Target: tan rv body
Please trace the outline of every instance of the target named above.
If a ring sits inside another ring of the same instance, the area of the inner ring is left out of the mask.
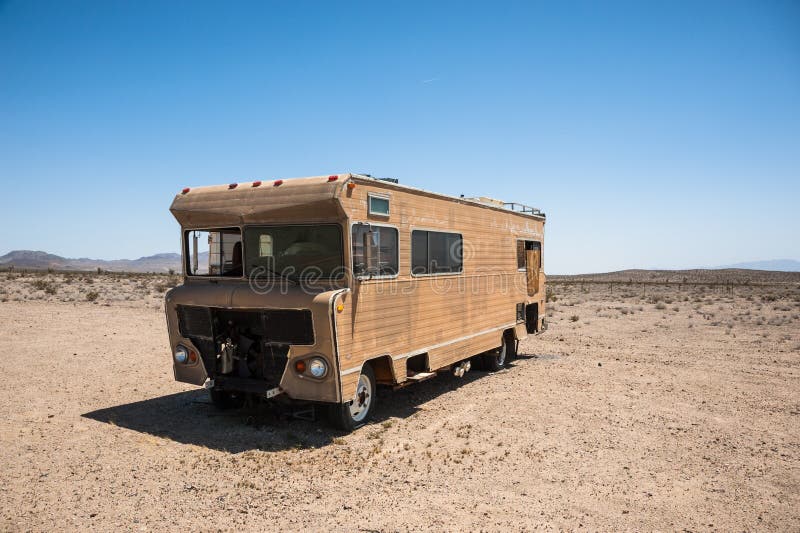
[[[529,208],[524,212],[511,210],[494,200],[454,198],[359,175],[344,174],[259,183],[246,183],[191,189],[176,196],[171,208],[183,231],[279,224],[337,224],[341,229],[345,275],[338,279],[307,284],[302,288],[288,283],[266,292],[255,290],[247,277],[209,279],[190,275],[184,258],[184,284],[167,293],[166,310],[171,347],[184,346],[202,355],[193,363],[173,363],[176,380],[206,386],[215,378],[216,369],[207,368],[215,359],[213,340],[201,347],[197,338],[182,330],[189,319],[178,317],[179,309],[258,310],[310,310],[314,344],[289,346],[287,363],[277,386],[288,398],[342,404],[353,400],[364,364],[370,364],[378,383],[398,386],[421,374],[427,375],[501,346],[503,339],[519,339],[544,328],[545,284],[541,258],[544,236],[545,215]],[[391,227],[396,229],[400,260],[396,276],[357,275],[353,271],[353,226],[366,223],[368,228]],[[414,229],[461,234],[462,270],[458,272],[412,275],[411,236]],[[295,361],[314,356],[323,357],[331,369],[321,380],[296,372]],[[388,201],[388,211],[370,212],[370,196]],[[183,256],[187,257],[187,240],[183,239]]]

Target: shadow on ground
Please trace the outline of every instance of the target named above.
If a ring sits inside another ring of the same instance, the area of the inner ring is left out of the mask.
[[[306,448],[326,446],[343,433],[327,426],[323,409],[319,405],[315,410],[316,420],[302,420],[294,418],[287,408],[261,404],[228,411],[218,410],[210,401],[204,390],[193,390],[96,410],[81,415],[86,418],[175,441],[233,453],[255,450],[275,451],[293,448]],[[392,418],[407,418],[420,410],[420,406],[467,383],[488,378],[492,375],[484,372],[471,372],[459,379],[446,372],[436,378],[395,391],[388,389],[378,389],[376,409],[371,422],[361,432]],[[552,359],[553,355],[519,355],[520,360]],[[295,408],[301,412],[309,408]],[[513,371],[513,362],[507,371]]]

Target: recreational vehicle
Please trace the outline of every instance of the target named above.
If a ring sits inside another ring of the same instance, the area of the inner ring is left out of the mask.
[[[340,174],[315,177],[241,183],[182,189],[170,207],[181,228],[184,282],[166,294],[165,306],[175,380],[207,387],[214,403],[222,407],[237,405],[248,397],[308,402],[325,408],[335,426],[349,431],[363,424],[375,409],[377,384],[397,387],[434,377],[437,372],[452,371],[458,376],[475,367],[498,371],[515,355],[520,340],[545,328],[545,279],[542,262],[545,215],[536,208],[490,199],[447,196],[364,175]]]

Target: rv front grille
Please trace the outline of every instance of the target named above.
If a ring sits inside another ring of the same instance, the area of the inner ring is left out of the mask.
[[[213,339],[213,333],[211,317],[209,308],[203,307],[178,305],[177,310],[180,332],[183,337],[197,337],[205,339]]]

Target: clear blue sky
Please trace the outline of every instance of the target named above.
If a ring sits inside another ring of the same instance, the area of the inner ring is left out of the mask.
[[[536,205],[548,213],[544,259],[549,273],[602,271],[636,267],[688,267],[800,256],[800,1],[451,3],[370,2],[358,3],[0,1],[0,255],[14,249],[39,249],[70,257],[131,258],[179,249],[179,229],[167,210],[174,194],[185,186],[355,171],[399,178],[402,183],[456,195],[484,195]]]

